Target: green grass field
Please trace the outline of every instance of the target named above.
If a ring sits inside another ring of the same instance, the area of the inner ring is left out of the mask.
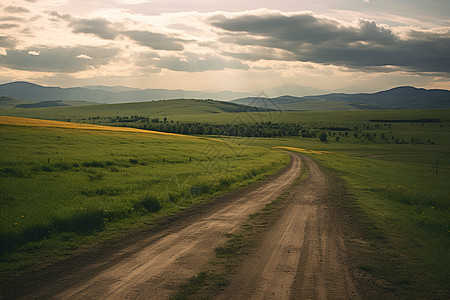
[[[143,226],[155,219],[208,199],[214,194],[232,189],[258,179],[276,171],[288,162],[288,155],[262,147],[244,147],[210,139],[151,133],[147,131],[137,132],[104,131],[73,128],[54,128],[43,126],[17,126],[13,125],[0,125],[1,152],[0,163],[0,209],[1,268],[3,273],[29,267],[38,260],[54,259],[82,245],[117,235],[128,229]]]
[[[107,125],[111,117],[137,115],[177,122],[193,122],[213,124],[255,124],[263,122],[296,124],[315,136],[285,136],[270,138],[211,136],[231,144],[205,139],[120,132],[96,132],[79,130],[30,128],[2,126],[0,132],[2,136],[0,167],[1,184],[6,193],[1,194],[2,216],[2,238],[18,241],[17,253],[7,255],[2,265],[17,267],[19,261],[34,251],[54,247],[61,251],[98,238],[94,235],[108,236],[121,229],[140,226],[155,216],[151,209],[155,199],[163,205],[158,214],[163,215],[207,197],[217,191],[230,189],[236,186],[235,182],[256,180],[259,175],[272,172],[286,162],[287,157],[273,150],[273,147],[294,147],[335,171],[347,182],[351,198],[348,204],[359,208],[373,257],[360,263],[360,268],[393,283],[401,298],[446,298],[450,285],[450,210],[450,110],[354,111],[326,112],[234,112],[211,102],[177,100],[177,101],[53,108],[0,110],[0,114],[59,120],[68,120]],[[45,239],[29,242],[28,231],[33,232],[36,223],[36,231],[43,230]],[[73,225],[84,221],[83,217],[90,220],[91,228],[73,230]],[[211,170],[212,177],[204,173],[204,164]],[[324,133],[327,141],[322,143],[318,137]],[[439,119],[435,122],[416,121],[422,119]],[[385,122],[370,122],[375,119]],[[399,119],[406,122],[391,122]]]
[[[347,182],[352,201],[348,205],[357,207],[363,213],[359,217],[364,225],[365,233],[373,255],[370,259],[360,262],[360,268],[395,285],[399,297],[403,298],[440,299],[449,294],[450,262],[450,134],[447,123],[443,127],[434,127],[437,132],[428,131],[438,143],[434,145],[345,143],[335,142],[322,143],[316,139],[290,138],[266,138],[262,139],[232,138],[234,141],[267,147],[291,147],[298,148],[298,152],[311,156],[324,165],[334,170]],[[440,161],[436,175],[436,160]],[[411,133],[420,134],[411,130]]]
[[[85,121],[86,119],[100,117],[104,118],[118,116],[130,116],[139,115],[154,118],[162,118],[166,117],[176,120],[180,117],[199,115],[206,115],[210,117],[213,114],[223,114],[227,115],[238,112],[253,110],[245,106],[228,102],[186,99],[176,100],[154,101],[132,103],[114,104],[104,104],[80,106],[71,106],[44,108],[4,108],[0,107],[0,115],[10,116],[30,117],[53,120],[65,120],[69,119],[73,121]]]
[[[446,109],[434,110],[404,110],[398,111],[394,110],[382,111],[306,111],[302,112],[286,111],[250,112],[242,107],[236,107],[227,102],[182,99],[178,100],[152,101],[133,103],[92,105],[72,107],[32,108],[21,108],[11,109],[0,108],[0,115],[38,118],[52,120],[59,120],[86,121],[90,118],[98,117],[105,118],[117,116],[132,116],[137,115],[161,119],[166,117],[170,120],[188,122],[206,122],[220,124],[235,122],[251,123],[260,122],[284,122],[288,123],[299,122],[305,122],[318,124],[349,123],[364,123],[372,119],[392,119],[405,117],[413,119],[430,118],[438,118],[450,121],[450,110]]]

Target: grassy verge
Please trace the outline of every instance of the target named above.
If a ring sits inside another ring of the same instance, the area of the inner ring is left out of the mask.
[[[265,139],[258,144],[273,145],[277,142],[288,147],[299,147],[298,151],[313,157],[322,164],[335,170],[348,184],[352,202],[362,210],[365,235],[370,244],[372,255],[360,263],[360,268],[377,278],[381,278],[393,284],[399,298],[421,298],[425,299],[446,298],[450,292],[450,213],[449,208],[450,200],[448,147],[447,140],[441,140],[441,145],[418,146],[398,145],[341,145],[334,143],[302,142],[291,139],[272,141]],[[438,174],[432,164],[439,156],[440,168]]]
[[[0,125],[1,152],[0,163],[0,269],[1,277],[16,276],[23,270],[28,270],[36,264],[53,261],[71,253],[82,245],[91,244],[123,234],[131,229],[152,225],[157,219],[206,201],[213,196],[260,179],[277,171],[290,160],[287,155],[260,147],[249,147],[234,145],[215,140],[169,135],[154,134],[147,132],[130,132],[91,130],[72,128],[56,128],[41,126],[26,126]]]
[[[211,260],[209,264],[205,269],[186,281],[170,298],[174,300],[191,299],[207,299],[212,298],[229,283],[227,276],[236,269],[240,262],[244,259],[246,254],[260,242],[262,234],[273,225],[280,215],[287,202],[288,197],[292,188],[308,177],[308,172],[303,163],[302,168],[302,174],[284,193],[267,205],[260,211],[249,216],[248,220],[244,223],[238,231],[226,235],[227,241],[215,248],[215,258]]]

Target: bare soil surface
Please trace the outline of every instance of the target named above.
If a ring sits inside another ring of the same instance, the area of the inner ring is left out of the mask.
[[[249,215],[258,211],[280,195],[300,174],[300,156],[291,153],[292,160],[289,166],[268,180],[230,193],[206,205],[188,210],[162,224],[158,230],[148,232],[142,231],[123,240],[89,250],[67,260],[27,274],[8,282],[3,282],[1,295],[5,298],[18,298],[33,299],[37,298],[70,299],[165,299],[186,279],[199,272],[214,255],[214,248],[225,241],[225,234],[236,231]]]
[[[359,234],[352,223],[350,211],[341,203],[345,190],[343,183],[334,175],[324,170],[308,157],[302,157],[309,170],[309,177],[291,191],[287,205],[274,224],[263,236],[258,246],[249,253],[230,278],[230,285],[215,298],[222,299],[382,299],[391,298],[386,283],[373,279],[366,273],[358,269],[356,265],[359,259],[368,253],[368,245],[359,238]]]

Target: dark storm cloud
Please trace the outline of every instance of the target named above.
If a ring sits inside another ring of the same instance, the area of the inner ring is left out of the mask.
[[[229,18],[220,15],[209,19],[212,25],[223,30],[219,41],[245,46],[251,46],[280,49],[289,52],[281,59],[303,61],[344,66],[351,68],[371,70],[388,66],[393,66],[404,70],[430,72],[448,72],[450,65],[449,53],[450,49],[450,35],[448,30],[440,34],[429,32],[410,31],[406,37],[401,38],[390,29],[379,25],[372,21],[360,20],[353,26],[345,26],[333,20],[317,17],[311,14],[303,14],[288,16],[277,14],[268,15],[251,15]],[[256,51],[248,53],[228,53],[229,55],[243,59],[247,57],[251,60],[268,59]]]
[[[282,50],[263,47],[255,47],[245,52],[235,52],[223,51],[222,54],[228,56],[238,59],[247,61],[270,60],[285,60],[292,61],[296,59],[295,55],[293,53]]]
[[[61,47],[53,48],[31,48],[27,50],[6,50],[6,55],[0,55],[0,65],[11,69],[35,71],[48,72],[74,73],[88,69],[92,67],[96,67],[107,64],[118,52],[118,49],[105,47],[99,48],[86,46],[84,47],[79,47],[65,48]]]
[[[16,40],[7,36],[0,36],[0,47],[7,48],[12,48],[16,46],[17,42]]]
[[[113,28],[112,23],[105,19],[99,18],[93,19],[75,19],[70,22],[69,26],[73,28],[73,33],[83,33],[92,34],[104,39],[114,40],[119,34],[119,32]]]
[[[29,10],[25,8],[21,7],[13,6],[9,6],[5,8],[4,7],[4,11],[8,13],[25,13],[29,12]]]
[[[136,31],[128,31],[122,32],[122,34],[133,40],[140,45],[149,47],[155,50],[167,50],[180,51],[185,49],[182,43],[187,41],[180,39],[171,37],[165,34],[157,33],[146,31],[140,31],[134,30]]]
[[[167,56],[161,56],[154,52],[142,54],[138,61],[138,65],[144,66],[151,65],[159,68],[172,70],[175,71],[198,72],[210,71],[214,70],[235,69],[248,70],[249,66],[236,59],[230,59],[215,55],[209,54],[198,54],[190,52],[184,52],[182,56],[169,55]]]
[[[125,36],[140,45],[148,47],[155,50],[163,50],[180,51],[184,50],[184,43],[189,41],[174,37],[167,34],[151,32],[152,31],[134,30],[125,31],[116,29],[124,26],[120,24],[115,24],[103,18],[85,19],[77,19],[68,14],[60,14],[57,12],[53,11],[47,13],[56,21],[60,20],[69,21],[69,25],[74,33],[80,33],[91,34],[107,40],[114,40],[120,35]]]

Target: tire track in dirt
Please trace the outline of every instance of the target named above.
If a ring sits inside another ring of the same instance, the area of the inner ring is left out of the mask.
[[[347,252],[340,226],[332,222],[326,203],[322,200],[330,195],[330,188],[327,175],[320,169],[314,161],[307,157],[302,157],[309,170],[309,177],[293,190],[289,199],[289,203],[276,223],[265,235],[260,246],[251,253],[231,277],[231,283],[218,298],[223,299],[361,299],[351,275],[348,263]]]
[[[214,256],[214,248],[225,241],[224,233],[234,232],[247,219],[249,215],[260,210],[267,204],[279,196],[300,174],[300,165],[301,161],[298,155],[291,154],[291,166],[272,180],[229,199],[227,203],[215,206],[195,219],[189,219],[175,228],[170,227],[156,234],[147,236],[143,235],[141,240],[134,238],[131,244],[118,250],[107,250],[103,258],[86,264],[72,272],[58,274],[54,280],[44,281],[37,288],[22,296],[23,298],[86,299],[166,299],[186,279],[199,272],[204,265]]]

